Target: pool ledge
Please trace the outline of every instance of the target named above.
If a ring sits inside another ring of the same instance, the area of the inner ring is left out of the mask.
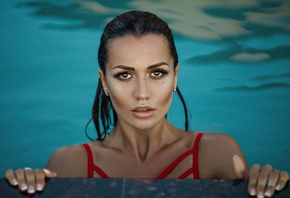
[[[154,179],[151,180],[147,179],[74,179],[56,178],[58,179],[51,179],[47,182],[45,190],[40,193],[36,193],[33,197],[63,198],[68,197],[72,198],[77,197],[103,197],[124,198],[171,197],[171,198],[178,197],[186,198],[187,197],[248,197],[247,189],[248,181],[246,180],[186,180],[164,179],[158,180]],[[13,197],[13,198],[24,197],[32,197],[23,193],[22,193],[17,189],[8,185],[8,184],[5,178],[0,178],[0,198]],[[290,197],[289,181],[286,187],[283,191],[276,193],[274,197],[283,198]]]

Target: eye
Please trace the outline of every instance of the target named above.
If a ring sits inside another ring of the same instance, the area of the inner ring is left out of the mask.
[[[156,70],[152,72],[150,76],[156,78],[161,77],[169,72],[162,70],[161,70]]]
[[[132,75],[127,72],[122,72],[117,74],[114,76],[122,80],[126,80],[132,77]]]

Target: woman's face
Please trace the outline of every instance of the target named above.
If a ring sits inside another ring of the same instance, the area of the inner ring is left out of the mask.
[[[112,103],[118,117],[118,122],[123,126],[128,126],[137,129],[149,129],[163,122],[172,102],[173,90],[176,86],[177,82],[178,65],[174,71],[173,59],[170,53],[168,45],[166,41],[162,36],[152,35],[147,35],[140,38],[136,38],[132,36],[126,36],[112,41],[108,47],[108,60],[106,64],[106,77],[100,69],[99,74],[104,90],[108,92]]]

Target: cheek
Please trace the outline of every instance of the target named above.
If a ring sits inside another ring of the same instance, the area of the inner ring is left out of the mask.
[[[166,106],[170,106],[172,101],[173,91],[173,84],[169,83],[171,84],[169,84],[165,87],[166,86],[162,86],[164,87],[161,92],[161,90],[158,91],[158,95],[160,98],[160,102]]]
[[[173,92],[173,88],[174,82],[171,80],[166,80],[162,81],[153,83],[151,87],[152,87],[152,91],[151,95],[152,99],[156,101],[161,108],[161,106],[169,108],[171,104],[172,100]]]
[[[111,87],[109,83],[108,86],[109,91],[110,95],[110,98],[112,102],[112,104],[115,110],[119,108],[117,107],[121,107],[125,105],[128,100],[128,99],[130,96],[130,90],[128,86],[123,86],[123,84],[119,82],[119,83],[117,82],[112,84],[114,85],[112,86]]]
[[[116,111],[120,111],[122,109],[130,109],[136,105],[136,100],[138,100],[134,97],[134,93],[137,89],[136,82],[132,81],[133,82],[121,82],[111,79],[107,84],[110,96],[113,106]],[[150,97],[148,100],[148,104],[153,105],[157,107],[162,107],[168,111],[172,101],[174,81],[170,78],[162,80],[156,80],[148,79],[147,84],[147,89],[150,93]]]

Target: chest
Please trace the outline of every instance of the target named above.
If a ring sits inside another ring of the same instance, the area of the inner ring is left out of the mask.
[[[160,154],[147,160],[143,162],[137,161],[130,157],[125,155],[121,155],[116,153],[104,154],[95,154],[93,161],[91,166],[93,170],[87,170],[93,172],[93,177],[125,178],[167,178],[178,179],[176,178],[184,179],[182,178],[193,179],[198,173],[198,159],[194,157],[193,149],[191,149],[184,152],[180,152],[174,151],[168,154]]]

